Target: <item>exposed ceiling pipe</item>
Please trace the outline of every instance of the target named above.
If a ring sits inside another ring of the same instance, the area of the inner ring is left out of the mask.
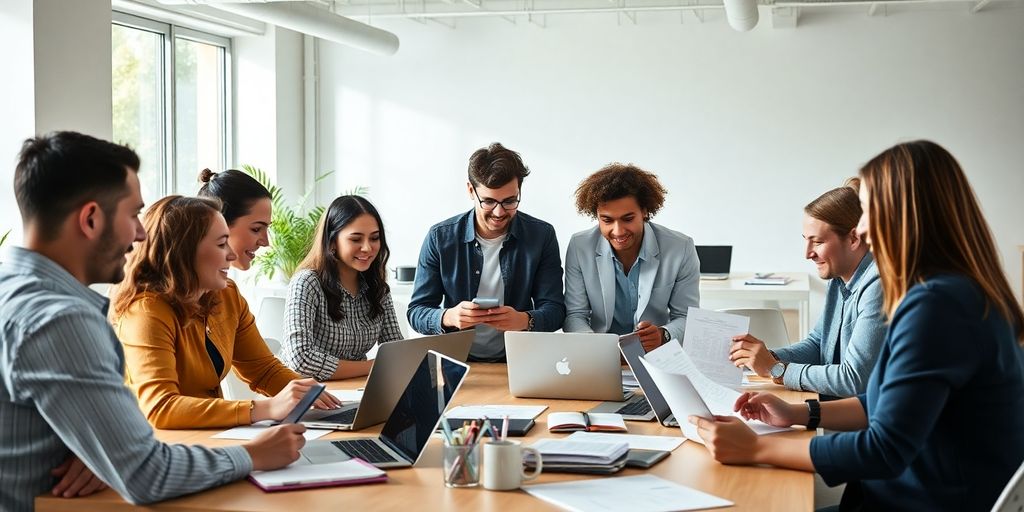
[[[757,25],[759,18],[757,0],[723,0],[723,5],[727,21],[732,28],[738,31],[743,32],[751,30]]]
[[[221,10],[285,28],[333,42],[381,55],[391,56],[399,49],[399,39],[395,34],[301,2],[270,2],[256,0],[256,3],[242,3],[238,1],[206,0],[184,0],[187,3],[202,3]],[[182,0],[159,0],[164,3],[175,3],[182,4]]]

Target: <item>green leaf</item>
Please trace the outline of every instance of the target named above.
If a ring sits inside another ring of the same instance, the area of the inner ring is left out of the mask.
[[[9,236],[12,230],[8,230],[1,238],[0,236],[0,246],[1,248]]]

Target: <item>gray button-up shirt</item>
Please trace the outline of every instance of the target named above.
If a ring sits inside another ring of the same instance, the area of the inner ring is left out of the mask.
[[[199,491],[240,479],[252,470],[251,459],[243,446],[212,449],[180,445],[168,445],[156,440],[131,391],[124,384],[124,360],[120,344],[105,316],[109,300],[87,288],[54,261],[27,249],[9,248],[0,271],[0,455],[0,510],[32,510],[34,497],[50,490],[58,482],[49,472],[74,453],[93,473],[131,503],[153,502]]]
[[[780,360],[789,363],[783,377],[785,387],[839,397],[854,396],[864,392],[870,375],[879,355],[886,331],[881,284],[877,268],[872,256],[869,252],[863,258],[848,284],[840,278],[833,278],[828,285],[823,313],[816,326],[804,340],[773,352]],[[832,364],[837,341],[840,345],[840,364]]]

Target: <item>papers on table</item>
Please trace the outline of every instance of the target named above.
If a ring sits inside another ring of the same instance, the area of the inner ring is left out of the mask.
[[[454,407],[445,414],[448,418],[471,419],[476,419],[484,417],[499,419],[506,415],[511,419],[523,419],[527,420],[534,419],[545,410],[547,406],[497,405],[466,405]]]
[[[730,361],[729,356],[733,336],[746,334],[749,330],[749,317],[690,307],[688,311],[683,343],[685,350],[704,374],[712,380],[724,386],[737,387],[741,384],[742,371]]]
[[[566,438],[571,441],[608,443],[616,443],[627,442],[629,449],[638,449],[662,451],[673,451],[685,442],[685,438],[681,437],[639,435],[627,434],[616,434],[589,432],[585,432],[580,431],[574,433]]]
[[[572,511],[601,512],[619,512],[626,510],[633,512],[646,512],[677,511],[724,507],[734,505],[730,501],[651,475],[634,476],[593,479],[524,486],[523,490],[540,499]]]
[[[639,388],[639,384],[631,369],[623,369],[622,372],[622,385],[624,389],[634,390]]]
[[[365,390],[361,389],[349,390],[329,390],[328,392],[340,401],[345,402],[361,402]]]
[[[687,419],[691,415],[709,418],[713,415],[730,416],[740,416],[732,410],[736,400],[740,396],[739,392],[716,383],[702,373],[688,355],[676,342],[670,342],[640,358],[641,362],[648,371],[658,387],[679,423],[683,435],[687,438],[703,444],[695,426],[691,425]],[[791,429],[771,426],[758,421],[746,421],[747,425],[758,435],[786,431]]]
[[[223,439],[251,440],[271,426],[273,422],[268,420],[255,423],[249,426],[242,426],[230,429],[211,436],[212,438]],[[307,429],[303,435],[306,440],[314,440],[332,432],[332,430],[312,429]]]
[[[572,463],[609,464],[624,456],[629,450],[629,443],[621,442],[617,443],[599,442],[575,441],[567,439],[543,438],[530,445],[541,453],[541,458],[544,463]],[[533,458],[528,454],[527,461]]]
[[[291,465],[281,469],[270,471],[255,471],[250,474],[250,480],[265,491],[281,490],[332,485],[350,485],[364,483],[372,483],[385,481],[387,477],[384,471],[357,459],[352,459],[341,462],[318,464]]]

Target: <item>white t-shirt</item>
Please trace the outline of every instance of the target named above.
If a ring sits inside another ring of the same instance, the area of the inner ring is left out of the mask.
[[[480,246],[483,256],[483,262],[476,297],[497,298],[500,305],[504,305],[504,284],[501,272],[499,256],[500,250],[507,235],[502,235],[493,239],[486,239],[477,235],[476,239]],[[504,340],[503,333],[487,325],[480,324],[475,328],[476,333],[471,353],[474,357],[486,360],[500,356],[504,349]]]

